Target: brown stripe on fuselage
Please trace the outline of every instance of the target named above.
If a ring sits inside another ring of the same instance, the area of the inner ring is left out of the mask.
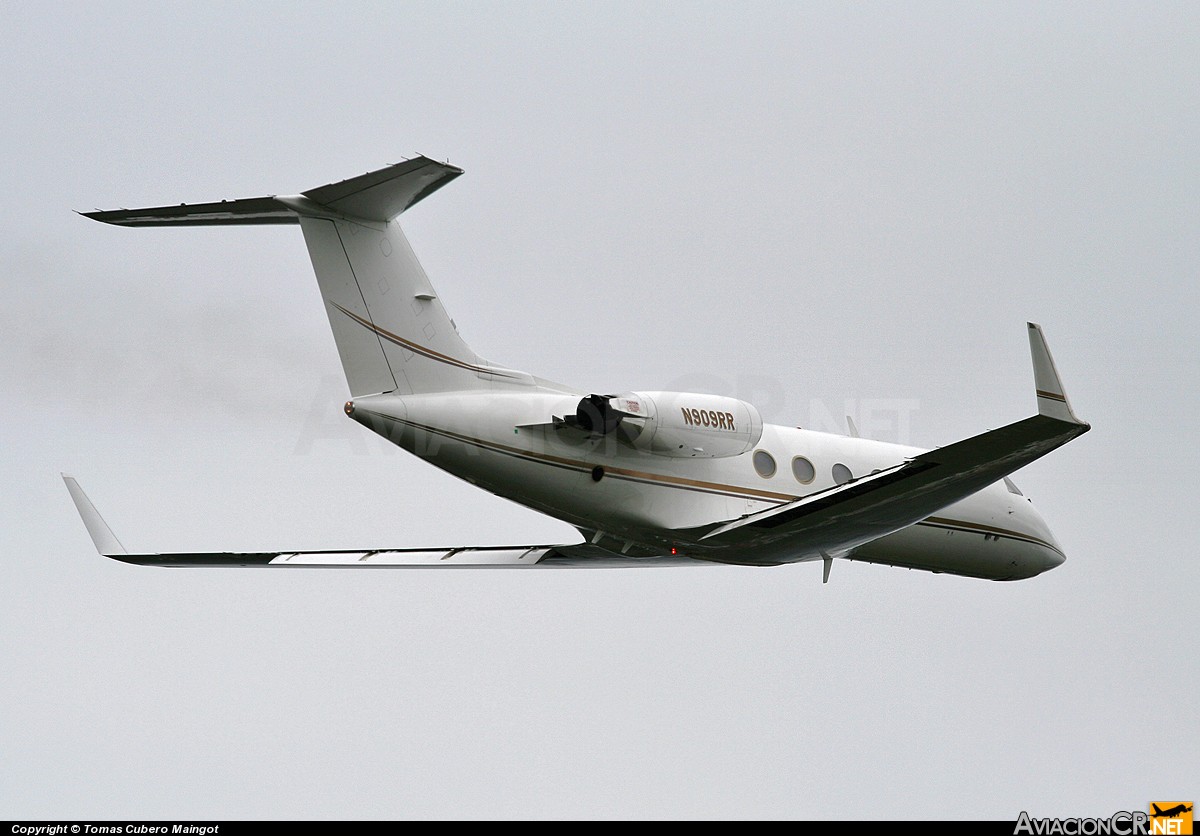
[[[400,337],[343,307],[335,301],[330,300],[330,304],[357,323],[392,343],[433,360],[468,370],[504,377],[514,377],[514,376],[491,368],[468,363],[440,353]]]
[[[1051,544],[1034,536],[994,526],[931,516],[917,523],[919,525],[947,528],[964,531],[969,533],[992,534],[1025,541],[1046,547],[1062,555],[1060,550]]]
[[[799,498],[794,495],[760,490],[635,470],[627,468],[603,466],[605,476],[663,484],[668,486],[767,501],[786,502]],[[575,459],[527,450],[468,436],[406,420],[401,422],[409,426],[502,453],[571,469],[590,472],[596,464]]]
[[[802,496],[770,492],[719,483],[715,483],[608,466],[603,469],[607,476],[679,489],[741,498],[784,503],[803,498]],[[499,453],[560,468],[590,473],[594,465],[588,462],[525,450],[405,420],[384,416],[393,421]],[[992,534],[1044,546],[1062,554],[1060,550],[1051,544],[1036,537],[1012,530],[984,524],[931,516],[915,524],[957,530],[967,533]]]

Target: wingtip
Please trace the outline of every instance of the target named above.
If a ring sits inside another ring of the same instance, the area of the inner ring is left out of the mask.
[[[1027,322],[1031,355],[1034,372],[1037,401],[1039,414],[1045,416],[1081,426],[1090,429],[1090,425],[1078,418],[1074,412],[1067,397],[1061,378],[1055,365],[1042,328],[1038,323]]]
[[[98,552],[103,556],[109,557],[128,554],[128,552],[101,516],[95,506],[74,477],[65,473],[60,473],[82,520]]]
[[[108,215],[110,210],[102,210],[96,209],[91,211],[73,210],[79,216],[95,221],[112,225],[122,225],[113,219],[105,216]]]

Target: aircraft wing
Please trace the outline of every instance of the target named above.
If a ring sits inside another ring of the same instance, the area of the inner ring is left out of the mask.
[[[820,558],[847,551],[907,527],[980,490],[1087,431],[1091,427],[1077,418],[1071,409],[1039,325],[1028,324],[1039,414],[1015,423],[921,454],[893,467],[809,496],[728,522],[707,533],[703,539],[715,545],[742,547],[757,560]]]
[[[238,553],[226,552],[128,553],[76,480],[63,473],[63,479],[98,552],[102,555],[122,562],[138,565],[180,567],[302,567],[371,568],[459,568],[652,567],[714,564],[678,555],[634,556],[615,553],[587,543],[547,545],[493,546],[305,551],[293,550]]]

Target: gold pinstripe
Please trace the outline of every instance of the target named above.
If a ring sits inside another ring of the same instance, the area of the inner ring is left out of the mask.
[[[515,377],[494,369],[465,362],[425,347],[405,339],[376,325],[372,322],[343,307],[335,301],[329,300],[332,305],[352,320],[379,336],[393,343],[430,359],[467,370],[505,377]]]
[[[681,489],[736,497],[786,503],[802,497],[795,495],[770,492],[719,483],[715,483],[615,467],[604,467],[605,475]],[[586,472],[594,468],[591,463],[569,458],[525,450],[409,421],[386,416],[380,416],[392,421],[496,452],[550,465]],[[1010,529],[953,519],[932,516],[915,523],[922,526],[955,529],[966,533],[991,534],[1043,546],[1061,554],[1059,549],[1042,539]]]

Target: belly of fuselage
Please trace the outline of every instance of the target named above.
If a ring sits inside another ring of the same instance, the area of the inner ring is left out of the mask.
[[[855,549],[849,559],[899,567],[993,580],[1017,580],[1033,577],[1062,563],[1062,556],[1048,544],[1033,541],[1019,531],[997,532],[981,528],[969,520],[958,520],[944,511],[919,523]]]

